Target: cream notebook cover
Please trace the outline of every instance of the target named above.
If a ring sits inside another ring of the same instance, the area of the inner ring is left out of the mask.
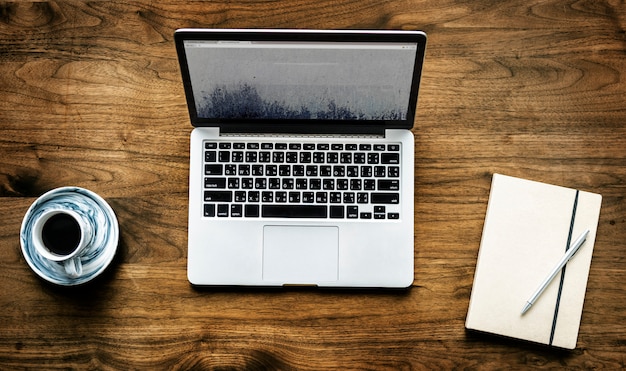
[[[466,328],[574,350],[576,344],[601,205],[601,195],[502,175],[494,173],[466,321]],[[587,229],[590,231],[585,242],[564,268],[552,281],[528,312],[520,314],[527,301],[565,253],[568,246]]]

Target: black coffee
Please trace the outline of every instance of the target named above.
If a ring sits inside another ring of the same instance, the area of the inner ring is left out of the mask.
[[[44,244],[49,251],[58,255],[67,255],[73,252],[79,245],[81,237],[81,231],[80,226],[73,216],[63,213],[52,215],[44,224],[42,230],[42,239]]]

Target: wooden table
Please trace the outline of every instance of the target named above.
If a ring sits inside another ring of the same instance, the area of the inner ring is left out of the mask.
[[[626,3],[618,0],[576,1],[555,0],[535,1],[379,1],[357,0],[279,1],[250,1],[180,2],[128,1],[0,3],[0,357],[0,369],[34,368],[159,369],[219,368],[344,369],[519,368],[534,367],[623,368],[626,361],[626,252]],[[407,291],[284,289],[195,289],[186,280],[189,122],[173,42],[173,31],[179,27],[379,28],[424,30],[430,35],[415,128],[415,282]],[[497,172],[600,193],[604,197],[577,347],[571,352],[466,332],[464,327],[492,173]],[[75,289],[61,289],[42,282],[29,268],[20,251],[19,230],[26,208],[46,190],[72,184],[93,190],[109,201],[120,219],[121,235],[118,257],[104,276],[92,285]]]

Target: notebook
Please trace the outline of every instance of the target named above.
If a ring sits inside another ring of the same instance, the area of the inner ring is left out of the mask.
[[[413,126],[427,35],[418,31],[227,30],[181,29],[175,32],[175,41],[192,126],[190,151],[188,258],[188,280],[195,285],[370,287],[408,287],[413,282],[414,234],[414,139],[410,130]]]
[[[498,174],[494,174],[492,182],[466,323],[467,329],[480,331],[568,349],[575,349],[601,206],[601,195],[592,193]],[[522,314],[522,308],[577,238],[588,228],[589,232],[584,243],[526,313]]]

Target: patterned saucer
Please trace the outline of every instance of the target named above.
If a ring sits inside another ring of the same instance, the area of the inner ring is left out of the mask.
[[[78,187],[63,187],[49,191],[37,199],[30,207],[26,213],[21,226],[20,237],[22,252],[26,261],[33,271],[42,278],[54,284],[65,286],[73,286],[82,284],[90,281],[102,273],[109,265],[115,256],[119,239],[119,225],[114,212],[108,203],[98,195],[91,191]],[[32,239],[33,235],[32,229],[35,221],[40,217],[42,213],[49,210],[71,210],[87,218],[92,224],[94,228],[94,237],[81,259],[83,271],[79,277],[70,277],[66,272],[62,263],[49,260],[41,256],[34,247]]]

